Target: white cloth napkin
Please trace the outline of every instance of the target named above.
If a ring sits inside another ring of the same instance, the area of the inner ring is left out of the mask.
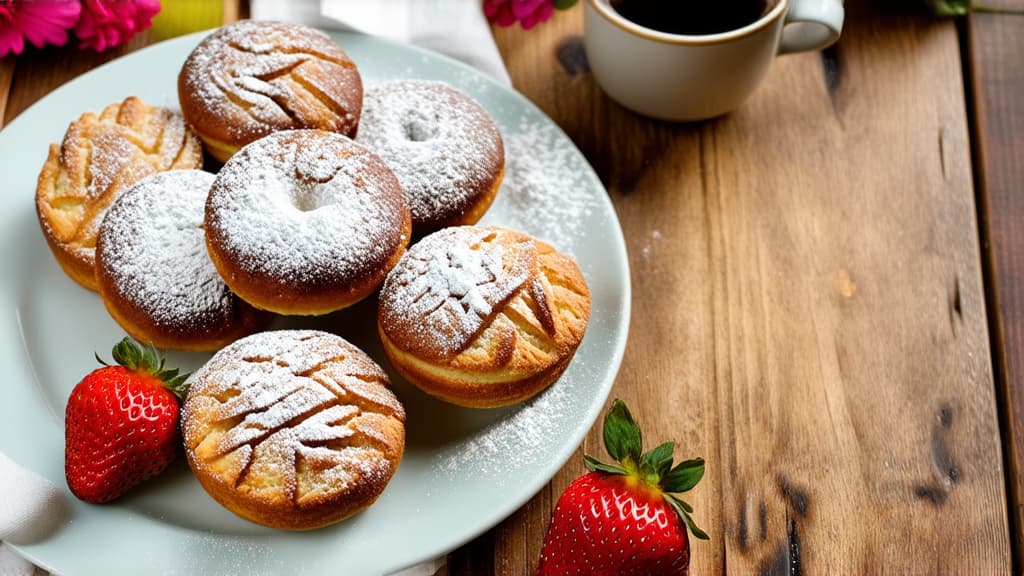
[[[464,62],[488,74],[508,87],[511,82],[484,15],[481,0],[250,0],[250,14],[253,19],[297,22],[320,28],[349,30],[380,36],[430,49]]]
[[[0,500],[0,540],[16,544],[33,542],[46,537],[66,519],[67,503],[62,491],[47,479],[17,464],[6,455],[0,451]],[[0,576],[31,576],[35,571],[35,567],[5,545],[0,543]]]

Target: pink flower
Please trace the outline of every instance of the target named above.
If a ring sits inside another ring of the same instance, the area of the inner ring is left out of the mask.
[[[554,10],[553,0],[484,0],[484,11],[487,18],[500,26],[507,27],[518,21],[524,30],[528,30],[537,24],[550,18]]]
[[[67,43],[68,37],[67,31],[74,26],[79,17],[81,6],[77,0],[52,0],[48,1],[15,0],[0,2],[0,58],[10,53],[19,54],[23,52],[25,39],[37,48],[49,44],[61,46]]]
[[[75,29],[75,34],[79,39],[81,48],[92,48],[98,52],[128,41],[140,31],[151,26],[153,17],[160,11],[160,0],[82,0],[82,16]]]

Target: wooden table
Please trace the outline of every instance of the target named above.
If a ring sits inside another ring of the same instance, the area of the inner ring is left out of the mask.
[[[598,171],[614,203],[629,247],[634,311],[629,343],[613,395],[628,401],[650,440],[677,439],[677,457],[705,456],[708,474],[689,499],[712,541],[694,543],[692,573],[1004,573],[1022,569],[1024,419],[1024,237],[1017,226],[1024,214],[1024,17],[983,14],[956,21],[935,19],[884,3],[850,2],[843,39],[824,53],[782,57],[752,100],[727,117],[699,124],[666,124],[635,115],[606,98],[588,72],[581,45],[581,8],[563,12],[533,30],[494,30],[515,86],[565,129]],[[535,567],[548,519],[557,496],[584,468],[575,457],[522,510],[450,556],[449,574],[528,574]],[[151,32],[103,56],[63,49],[36,50],[0,61],[0,118],[7,122],[63,81],[157,39]],[[579,452],[603,456],[599,426],[591,431]]]

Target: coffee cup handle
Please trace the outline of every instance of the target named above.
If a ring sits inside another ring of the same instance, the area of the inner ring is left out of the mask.
[[[844,19],[844,9],[841,0],[790,0],[778,53],[782,54],[823,49],[837,41],[840,35]]]

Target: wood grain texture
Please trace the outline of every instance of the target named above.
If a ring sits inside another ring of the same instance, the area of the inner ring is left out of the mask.
[[[1009,571],[1010,555],[1003,475],[981,271],[958,40],[954,24],[907,15],[876,16],[849,4],[847,28],[839,45],[826,53],[779,58],[762,89],[736,113],[704,124],[672,125],[640,118],[605,98],[571,49],[582,28],[578,7],[531,31],[494,30],[515,85],[560,124],[585,153],[608,188],[627,238],[633,281],[633,313],[629,345],[613,395],[629,402],[650,441],[676,439],[678,457],[705,456],[709,473],[692,495],[697,520],[713,538],[694,546],[692,573],[984,573]],[[543,532],[558,494],[584,469],[574,458],[539,496],[494,531],[494,574],[529,574],[535,567]],[[597,426],[585,440],[582,451],[603,456]]]
[[[10,90],[16,63],[15,56],[0,58],[0,129],[5,125],[4,119],[7,103],[9,98]]]
[[[1024,59],[1024,16],[977,14],[969,17],[967,23],[967,47],[973,87],[975,160],[981,207],[982,236],[987,246],[988,280],[992,337],[997,365],[997,381],[1004,403],[1004,444],[1009,472],[1010,514],[1014,527],[1014,565],[1019,570],[1024,564],[1024,536],[1020,531],[1024,523],[1024,478],[1021,473],[1024,466],[1024,230],[1020,227],[1024,219]]]

